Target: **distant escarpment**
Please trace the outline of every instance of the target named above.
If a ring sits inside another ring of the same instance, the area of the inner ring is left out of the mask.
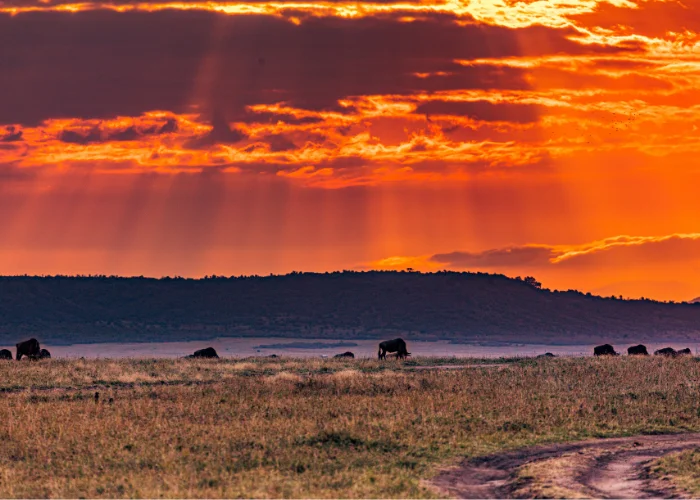
[[[495,274],[443,272],[426,274],[415,272],[373,272],[297,273],[282,276],[187,279],[178,278],[62,277],[0,277],[0,345],[12,345],[23,337],[33,336],[45,343],[168,341],[192,340],[226,336],[247,336],[327,339],[403,338],[418,340],[480,340],[512,342],[585,343],[623,341],[636,342],[656,338],[692,340],[700,337],[700,304],[672,303],[599,297],[574,291],[553,291],[542,289],[534,278],[514,279]]]

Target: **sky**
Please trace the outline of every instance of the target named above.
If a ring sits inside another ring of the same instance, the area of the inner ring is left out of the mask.
[[[163,276],[241,275],[349,269],[464,270],[535,276],[548,288],[667,300],[689,300],[700,295],[700,2],[689,0],[445,0],[182,2],[161,0],[0,0],[0,274],[105,274]]]

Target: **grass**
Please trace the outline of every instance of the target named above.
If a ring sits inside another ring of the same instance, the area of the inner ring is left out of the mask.
[[[497,366],[471,367],[460,370],[420,370],[398,361],[266,359],[226,360],[58,360],[0,363],[0,497],[432,497],[440,495],[422,481],[465,456],[477,456],[538,443],[607,436],[700,430],[700,364],[694,359],[622,358],[611,359],[575,358],[516,360]],[[479,364],[473,360],[449,359],[428,361],[432,364]],[[418,365],[429,364],[427,360],[416,358]]]
[[[700,494],[700,449],[693,449],[667,455],[655,461],[650,468],[650,471],[653,476],[670,481],[676,488],[687,493],[693,498],[697,498]]]

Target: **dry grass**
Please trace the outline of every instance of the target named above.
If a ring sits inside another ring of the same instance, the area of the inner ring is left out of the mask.
[[[237,361],[159,360],[91,360],[0,363],[0,444],[0,497],[424,497],[437,495],[419,481],[463,456],[474,456],[536,443],[639,433],[700,430],[700,364],[694,359],[619,358],[535,360],[519,362],[497,369],[479,368],[415,371],[398,362],[269,359]]]
[[[698,498],[700,495],[700,449],[695,449],[667,455],[656,461],[650,468],[652,475],[658,478],[668,480],[677,488],[687,493],[691,498]]]
[[[583,456],[578,453],[571,453],[555,458],[542,460],[523,465],[518,471],[517,476],[516,489],[512,492],[513,498],[564,498],[568,499],[583,498],[592,498],[587,493],[573,489],[566,482],[578,469],[583,470],[594,457]]]

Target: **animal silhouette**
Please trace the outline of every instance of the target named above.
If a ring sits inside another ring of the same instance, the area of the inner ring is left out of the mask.
[[[645,355],[645,356],[649,355],[646,346],[639,344],[641,345],[631,346],[628,349],[628,355]]]
[[[618,354],[614,349],[612,345],[608,344],[603,344],[605,345],[596,346],[594,349],[594,354],[595,356],[599,356],[608,355],[617,356]]]
[[[39,355],[40,351],[40,345],[38,341],[34,338],[16,344],[16,359],[20,361],[23,356],[26,356],[31,359],[37,359]]]
[[[355,357],[354,353],[353,353],[349,351],[343,353],[334,355],[334,358],[355,358]]]
[[[406,343],[402,338],[398,338],[392,340],[384,341],[379,344],[378,359],[386,359],[387,352],[391,353],[396,352],[397,354],[397,358],[401,359],[411,355],[407,350]]]
[[[195,351],[193,355],[187,357],[194,358],[219,358],[219,357],[216,351],[213,347],[209,347]]]
[[[655,351],[653,355],[659,355],[663,356],[676,357],[677,353],[674,349],[670,347],[666,347]]]

